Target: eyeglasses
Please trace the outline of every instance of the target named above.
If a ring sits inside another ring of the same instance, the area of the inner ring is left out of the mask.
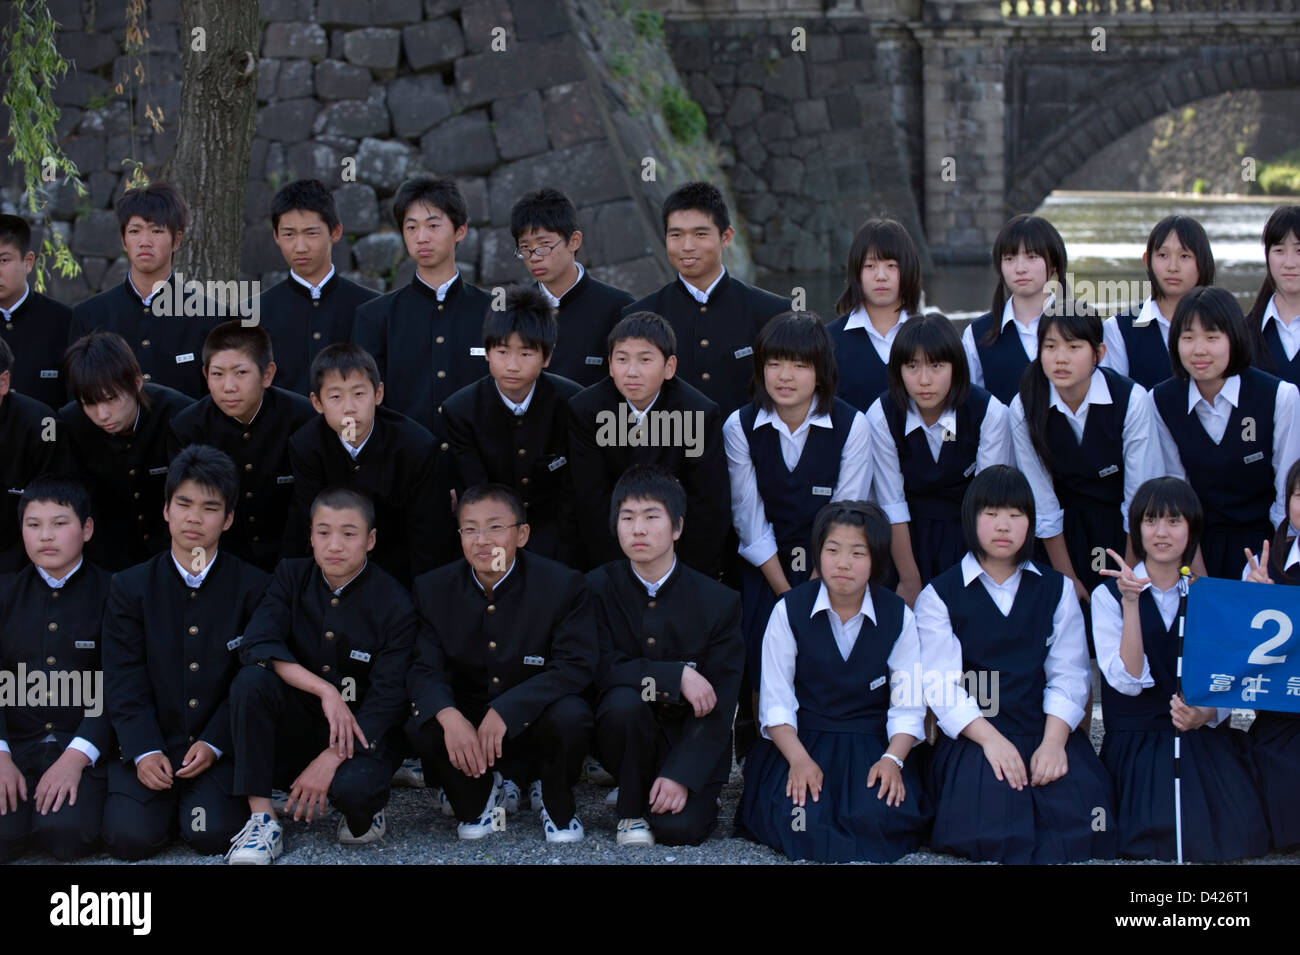
[[[493,524],[485,528],[471,527],[462,527],[457,529],[458,534],[464,539],[473,539],[480,536],[490,539],[499,539],[508,529],[520,526],[518,522],[507,525]]]
[[[544,244],[532,249],[525,249],[517,247],[514,252],[515,257],[520,260],[531,259],[545,259],[556,247],[562,243],[557,241],[548,245]]]

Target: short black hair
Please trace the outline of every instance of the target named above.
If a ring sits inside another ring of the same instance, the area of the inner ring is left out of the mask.
[[[1204,523],[1204,517],[1201,503],[1194,489],[1185,480],[1167,476],[1147,480],[1137,489],[1130,504],[1129,513],[1130,536],[1134,553],[1139,561],[1145,561],[1148,556],[1141,535],[1141,522],[1148,517],[1181,516],[1188,524],[1188,543],[1180,558],[1182,565],[1190,564],[1200,542]]]
[[[320,351],[311,364],[309,376],[313,384],[313,393],[319,396],[326,375],[333,373],[344,379],[357,372],[361,372],[369,379],[376,390],[382,382],[377,364],[373,356],[358,344],[341,342],[329,345]]]
[[[274,360],[272,341],[268,333],[262,325],[245,326],[241,320],[231,320],[215,326],[207,335],[202,350],[202,368],[206,372],[212,356],[221,351],[240,351],[255,362],[260,372],[265,372],[270,363]]]
[[[544,358],[550,358],[558,338],[558,324],[552,306],[539,289],[513,285],[506,292],[504,310],[490,309],[485,314],[482,331],[485,349],[489,350],[507,343],[512,334],[518,334],[525,346],[541,350]]]
[[[951,381],[946,403],[948,409],[960,407],[968,398],[971,386],[968,362],[960,337],[949,319],[940,312],[930,312],[910,319],[900,327],[893,343],[887,368],[889,383],[889,396],[898,407],[904,410],[908,409],[910,398],[902,378],[902,369],[920,353],[931,364],[945,362],[951,365]]]
[[[3,338],[0,338],[0,374],[11,372],[14,368],[16,359],[11,348]]]
[[[80,481],[58,475],[44,474],[28,482],[19,500],[17,511],[20,524],[23,519],[28,505],[34,503],[53,503],[71,508],[82,525],[92,516],[92,503],[88,490]]]
[[[309,517],[312,523],[318,509],[324,507],[337,510],[354,509],[362,515],[367,532],[375,527],[375,509],[372,500],[366,495],[353,489],[335,486],[326,488],[319,492],[310,506]]]
[[[813,562],[820,574],[820,554],[832,527],[838,525],[862,528],[866,539],[871,562],[869,583],[878,583],[890,571],[891,524],[881,508],[875,502],[842,500],[830,503],[821,508],[814,519],[812,534]]]
[[[989,330],[981,338],[981,344],[993,345],[1001,334],[1003,312],[1007,301],[1013,294],[1007,285],[1002,272],[1003,256],[1015,256],[1022,247],[1028,252],[1036,253],[1045,260],[1048,282],[1052,282],[1053,274],[1061,290],[1054,308],[1058,311],[1078,309],[1067,281],[1068,256],[1064,241],[1057,229],[1046,218],[1022,212],[1008,220],[996,236],[991,255],[991,263],[996,279],[990,307],[991,322]]]
[[[787,311],[773,316],[763,327],[754,341],[753,352],[754,375],[750,384],[751,395],[764,410],[770,411],[776,406],[765,385],[766,362],[773,360],[786,360],[804,362],[812,366],[816,375],[813,408],[814,414],[829,414],[834,403],[838,382],[834,344],[824,324],[815,313]]]
[[[618,344],[624,340],[636,338],[644,339],[652,343],[663,353],[665,360],[674,356],[676,352],[676,335],[671,325],[661,316],[653,312],[642,311],[632,313],[624,317],[616,324],[607,337],[607,352],[611,355]]]
[[[187,481],[192,481],[204,489],[215,492],[221,496],[227,516],[233,512],[239,491],[239,476],[236,466],[229,456],[215,447],[201,444],[191,444],[180,451],[172,461],[168,469],[165,486],[165,502],[170,503],[179,487]]]
[[[468,209],[462,193],[452,180],[424,176],[406,180],[399,187],[392,201],[393,217],[399,230],[403,228],[408,210],[415,203],[426,203],[442,211],[451,221],[454,229],[458,229],[468,221]]]
[[[126,340],[116,333],[100,329],[93,329],[69,345],[64,356],[65,375],[71,395],[82,405],[110,401],[122,394],[131,394],[142,407],[149,408],[149,401],[142,382],[142,373],[138,362]]]
[[[553,232],[563,237],[566,242],[578,228],[577,211],[571,199],[561,191],[550,187],[534,190],[527,193],[515,203],[511,210],[511,233],[516,244],[524,233],[533,230]]]
[[[162,225],[174,236],[185,231],[188,219],[188,207],[180,193],[174,186],[166,183],[156,183],[147,186],[126,190],[116,204],[115,208],[120,232],[123,236],[131,218],[139,216],[148,223]]]
[[[506,504],[510,509],[517,524],[527,523],[526,509],[518,493],[511,487],[498,483],[483,483],[468,488],[457,499],[457,523],[467,506],[484,501],[494,501]]]
[[[875,217],[870,219],[859,228],[852,241],[845,268],[845,288],[836,303],[836,315],[845,316],[866,303],[862,288],[862,272],[866,259],[870,256],[878,260],[895,260],[898,264],[900,308],[910,314],[919,308],[922,283],[920,257],[916,244],[905,227],[895,219]]]
[[[0,214],[0,246],[11,245],[15,247],[21,256],[25,256],[31,249],[31,238],[32,232],[30,224],[20,216],[9,214]]]
[[[669,516],[673,530],[681,529],[687,507],[687,496],[679,480],[672,474],[661,467],[649,465],[634,465],[626,470],[616,483],[611,493],[609,521],[611,534],[617,540],[618,514],[627,500],[649,500],[662,504]]]
[[[710,183],[698,181],[687,183],[672,191],[662,204],[662,212],[663,226],[666,234],[668,227],[668,219],[672,213],[686,211],[699,211],[707,214],[716,226],[720,234],[726,231],[730,225],[729,214],[725,200],[719,188]]]
[[[1035,545],[1036,518],[1033,493],[1028,481],[1020,470],[1006,465],[993,465],[977,473],[966,490],[962,503],[962,526],[968,549],[979,559],[986,555],[978,539],[977,520],[984,509],[999,509],[1006,508],[1020,510],[1028,517],[1028,525],[1025,540],[1013,559],[1020,563],[1030,559]]]
[[[1254,340],[1241,309],[1234,296],[1224,289],[1213,286],[1196,286],[1183,296],[1171,319],[1169,335],[1169,349],[1172,371],[1175,378],[1185,382],[1191,377],[1182,362],[1178,347],[1180,337],[1195,320],[1204,331],[1217,331],[1227,336],[1230,346],[1228,365],[1223,374],[1225,378],[1239,374],[1251,365],[1254,355]]]
[[[299,179],[285,185],[276,192],[271,202],[270,209],[271,222],[273,231],[278,229],[279,220],[284,214],[294,211],[316,212],[322,219],[328,230],[332,231],[340,222],[334,197],[325,184],[316,179]]]
[[[1215,265],[1209,239],[1202,225],[1195,219],[1187,215],[1176,214],[1163,217],[1151,230],[1146,246],[1146,270],[1152,289],[1152,297],[1158,301],[1164,296],[1156,278],[1151,262],[1151,258],[1172,232],[1176,234],[1183,248],[1193,253],[1196,262],[1198,286],[1208,286],[1214,283]]]

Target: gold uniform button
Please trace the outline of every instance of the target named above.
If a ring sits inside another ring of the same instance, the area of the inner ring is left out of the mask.
[[[47,732],[52,730],[54,728],[54,724],[51,722],[47,722],[44,727]]]
[[[525,448],[519,448],[518,451],[518,455],[521,456],[525,456],[527,452]]]
[[[252,538],[252,542],[256,543],[260,542],[260,537],[256,535]]]
[[[649,609],[654,609],[657,605],[655,599],[649,599],[647,606]]]
[[[701,314],[707,312],[707,305],[701,305],[700,310]]]
[[[487,613],[491,614],[494,613],[496,609],[495,604],[489,604],[486,608]]]
[[[437,377],[440,379],[444,379],[446,376],[446,371],[441,369],[437,371]]]
[[[191,590],[190,595],[190,599],[196,599],[197,595],[197,590]]]
[[[129,477],[134,477],[136,473],[136,469],[132,468],[127,471]]]
[[[500,684],[500,679],[496,676],[492,677],[492,683],[496,684]]]
[[[198,708],[198,700],[191,698],[188,703],[189,708],[194,709]]]
[[[442,442],[440,445],[440,450],[444,452],[449,450],[449,444],[446,442]]]
[[[654,646],[656,642],[655,638],[651,637],[647,639],[647,646]]]
[[[521,485],[526,486],[529,484],[529,477],[521,477]]]
[[[332,670],[329,664],[322,666],[321,671],[327,674]]]
[[[326,631],[324,635],[326,640],[332,640],[336,637],[333,631]]]
[[[147,373],[142,376],[143,377],[145,381],[150,381],[153,379],[152,378],[151,374]]]
[[[138,521],[143,521],[144,519],[144,514],[140,514],[136,516]],[[145,537],[147,540],[148,536],[146,533]]]
[[[313,332],[313,340],[321,340],[321,333],[318,331]]]
[[[251,462],[244,465],[244,470],[247,472],[251,472],[253,469],[253,465]]]
[[[490,641],[488,645],[489,649],[495,650],[497,646],[496,642],[494,641]]]
[[[435,341],[438,344],[442,344],[445,340],[444,336],[438,335],[440,336],[436,336]]]
[[[191,662],[189,665],[189,669],[193,672],[198,671],[200,666],[198,662]]]
[[[197,635],[200,629],[195,625],[191,625],[188,629],[188,633],[191,635]]]
[[[50,622],[48,625],[48,630],[53,632],[58,630],[58,624],[55,622]]]
[[[251,515],[248,516],[248,521],[252,524],[255,520],[255,516]]]
[[[133,497],[135,499],[139,499],[140,495],[140,492],[136,491],[138,492],[134,492]]]
[[[189,743],[192,744],[196,742],[196,740],[194,736],[189,736],[188,739]]]
[[[707,371],[701,375],[701,381],[710,381],[711,376]]]
[[[245,498],[248,499],[252,499],[254,495],[253,496],[253,492],[249,491],[245,493]]]
[[[330,602],[331,607],[337,607],[339,603],[338,597],[333,597]]]
[[[141,341],[142,347],[150,347],[151,343],[149,339],[145,339]]]
[[[354,464],[353,467],[353,471],[355,472],[359,472],[361,468],[362,467],[358,464]]]
[[[46,661],[47,665],[53,665],[56,663],[56,659],[52,654],[51,656],[47,656]]]
[[[443,412],[443,408],[442,406],[438,406],[436,410],[437,410],[437,413],[441,415]]]
[[[700,347],[705,348],[709,348],[709,342],[707,338],[700,340]]]
[[[251,435],[252,434],[248,432],[244,432],[242,436],[244,440],[246,440],[250,439]]]
[[[58,600],[60,593],[57,589],[51,592],[51,598]]]
[[[443,303],[439,303],[437,306],[437,310],[439,311],[443,311],[445,307]]]

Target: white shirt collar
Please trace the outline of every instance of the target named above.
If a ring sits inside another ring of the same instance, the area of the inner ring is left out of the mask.
[[[341,443],[351,458],[354,462],[374,434],[375,426],[373,421],[369,433],[363,441],[355,448],[339,434],[338,437]]]
[[[1004,305],[1000,329],[1005,329],[1008,324],[1015,321],[1015,314],[1013,302],[1013,296],[1009,296]],[[1042,310],[1028,324],[1028,328],[1034,328],[1044,312],[1055,302],[1055,296],[1053,291],[1048,297],[1044,303]]]
[[[819,591],[810,614],[810,618],[815,616],[818,612],[825,611],[829,614],[834,614],[831,604],[828,590],[824,582],[819,585]],[[876,623],[876,616],[874,610],[874,603],[871,596],[869,585],[864,592],[863,599],[858,613]]]
[[[435,291],[436,297],[439,302],[443,302],[449,289],[459,276],[459,271],[457,270],[452,277],[442,284],[436,287],[421,278],[417,272],[415,276],[417,280],[429,288]]]
[[[658,591],[672,574],[677,565],[677,559],[674,553],[673,562],[668,572],[656,581],[652,582],[648,581],[637,572],[634,564],[630,563],[631,568],[633,573],[646,589],[650,597],[655,597]]]
[[[639,424],[646,414],[650,412],[659,397],[662,393],[662,387],[655,395],[647,405],[644,411],[638,411],[629,400],[624,399],[627,406],[633,418],[634,423]]]
[[[770,410],[760,408],[757,412],[752,430],[756,430],[765,425],[770,425],[778,431],[793,437],[806,429],[813,426],[828,428],[833,428],[833,423],[829,414],[815,412],[816,404],[815,399],[801,424],[792,433],[775,409]]]
[[[154,298],[164,287],[167,282],[170,282],[171,276],[171,272],[163,283],[158,284],[157,288],[146,295],[141,294],[138,288],[135,287],[128,270],[127,280],[137,297],[140,298],[144,306],[149,306]]]
[[[575,287],[581,280],[585,272],[584,268],[580,262],[575,262],[577,269],[577,276],[572,284],[557,296],[551,294],[544,284],[540,282],[536,283],[539,290],[544,296],[553,308],[559,308],[561,298]]]
[[[1094,405],[1113,403],[1112,396],[1104,376],[1098,366],[1091,375],[1088,390],[1080,406],[1079,411]],[[1062,398],[1054,383],[1049,381],[1050,407],[1058,410],[1063,414],[1073,416],[1079,413],[1071,410]]]
[[[177,561],[174,552],[169,549],[169,553],[178,572],[188,587],[197,588],[201,586],[214,565],[218,553],[215,549],[203,570],[196,575],[191,573]]]
[[[1300,534],[1293,541],[1285,561],[1282,566],[1283,570],[1290,568],[1294,564],[1300,563]],[[1292,527],[1288,529],[1295,535],[1296,529]]]
[[[9,320],[14,312],[24,303],[29,296],[30,292],[30,285],[25,283],[23,294],[14,305],[7,309],[0,307],[0,314],[2,314],[5,320]]]
[[[846,320],[845,331],[860,328],[864,329],[882,338],[871,323],[864,305],[859,305],[850,312]],[[897,322],[890,331],[896,331],[911,317],[904,307],[899,313]]]
[[[904,427],[904,435],[909,434],[916,429],[934,427],[926,425],[918,410],[914,401],[909,398]],[[940,414],[936,422],[936,426],[940,426],[945,431],[955,435],[957,428],[957,420],[954,408],[946,407]]]
[[[335,267],[331,264],[329,271],[319,284],[313,285],[290,269],[290,277],[298,283],[309,290],[313,300],[319,299],[323,288],[335,274]]]
[[[1261,329],[1266,328],[1270,319],[1276,319],[1280,325],[1286,326],[1289,330],[1290,327],[1282,318],[1277,308],[1276,301],[1276,296],[1271,296],[1266,306],[1261,323]],[[1292,320],[1296,317],[1292,315]]]
[[[709,286],[706,290],[702,291],[697,288],[678,272],[678,277],[690,295],[698,302],[702,304],[707,304],[709,298],[717,285],[727,273],[724,265],[722,266],[719,275]]]
[[[1179,582],[1175,582],[1175,585],[1167,590],[1163,590],[1157,587],[1152,583],[1144,584],[1143,590],[1150,589],[1156,594],[1163,595],[1177,592]],[[1139,579],[1149,576],[1144,561],[1139,561],[1133,568],[1134,576]]]
[[[1226,379],[1216,398],[1222,397],[1235,408],[1238,404],[1241,379],[1239,375],[1232,375]],[[1187,410],[1190,414],[1199,402],[1204,399],[1194,379],[1188,378],[1188,398]],[[1206,402],[1212,407],[1214,403]]]
[[[1149,324],[1154,320],[1163,329],[1167,332],[1171,323],[1160,310],[1156,301],[1153,297],[1147,299],[1141,307],[1138,314],[1133,323],[1134,327],[1143,327]]]
[[[322,578],[335,596],[341,595],[343,590],[363,573],[368,565],[368,557],[363,562],[363,566],[351,577],[338,588],[331,587],[328,580],[325,576],[323,570],[321,570]]]
[[[500,397],[510,411],[516,416],[521,416],[525,414],[529,407],[536,388],[536,380],[533,384],[525,398],[520,402],[516,403],[506,396],[495,382],[494,383]]]
[[[1041,571],[1030,561],[1021,562],[1015,573],[1002,584],[998,584],[986,573],[973,553],[969,551],[963,557],[961,563],[964,586],[968,586],[980,576],[984,576],[992,585],[1004,587],[1008,584],[1017,579],[1020,572],[1027,569],[1041,576]]]
[[[511,564],[502,576],[493,587],[494,593],[501,585],[513,570],[517,562],[517,553]],[[486,589],[478,578],[476,572],[471,565],[471,578],[480,591],[486,594]]]
[[[52,589],[57,590],[61,589],[74,574],[79,570],[83,563],[83,559],[79,559],[76,564],[64,577],[57,579],[54,578],[38,566],[36,568],[37,572],[48,586]]]

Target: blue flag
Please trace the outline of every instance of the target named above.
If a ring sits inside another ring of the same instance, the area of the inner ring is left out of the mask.
[[[1277,711],[1300,712],[1300,640],[1293,623],[1300,620],[1300,588],[1203,577],[1190,586],[1185,624],[1182,681],[1184,699],[1194,705]]]

